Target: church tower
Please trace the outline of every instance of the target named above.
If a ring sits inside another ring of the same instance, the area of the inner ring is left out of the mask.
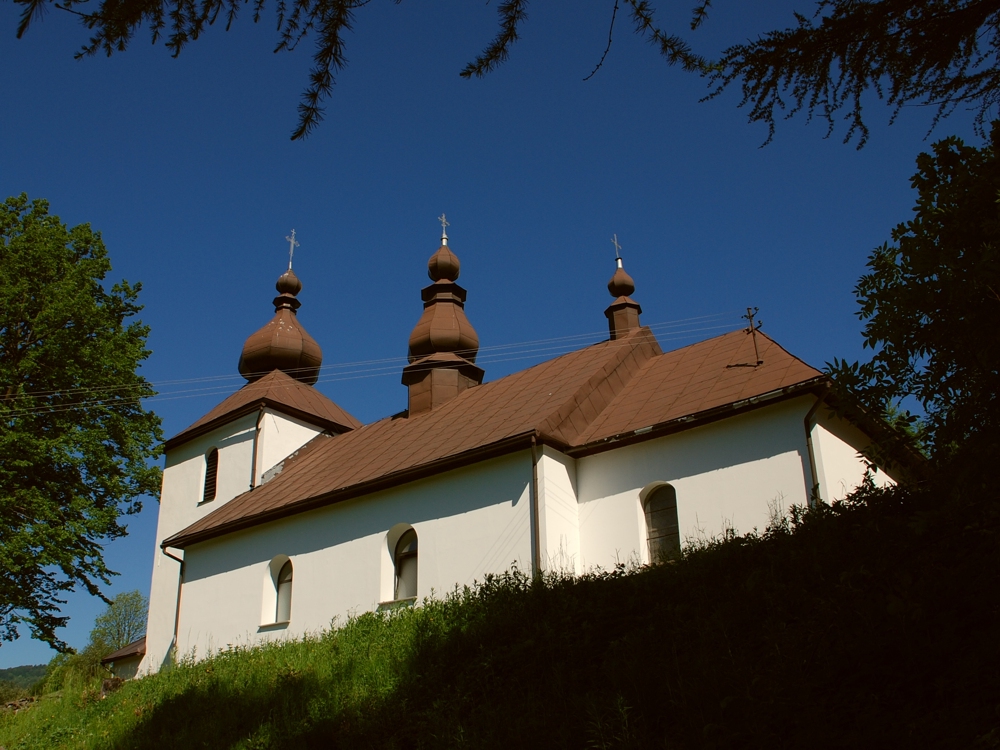
[[[164,444],[166,458],[161,490],[145,654],[139,673],[156,672],[173,657],[183,599],[186,551],[163,546],[162,542],[240,496],[255,491],[281,472],[286,459],[315,438],[326,439],[362,426],[359,421],[313,387],[320,375],[322,350],[298,320],[300,281],[289,267],[276,283],[275,312],[270,321],[245,340],[237,369],[249,382],[190,426],[168,440]]]
[[[466,316],[464,309],[467,291],[456,283],[460,270],[460,261],[449,246],[446,230],[448,224],[443,214],[441,245],[428,261],[428,274],[432,283],[421,291],[424,310],[409,339],[408,358],[409,364],[403,370],[402,383],[408,387],[408,415],[412,417],[428,412],[457,396],[465,390],[482,383],[484,371],[475,365],[479,347],[478,335]]]

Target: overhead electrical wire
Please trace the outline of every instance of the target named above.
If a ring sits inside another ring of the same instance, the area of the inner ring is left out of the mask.
[[[151,383],[71,389],[59,391],[40,391],[17,394],[16,399],[30,398],[41,401],[57,396],[78,396],[81,400],[56,403],[42,403],[17,409],[0,410],[4,419],[41,413],[57,413],[80,409],[93,409],[143,401],[167,401],[232,393],[232,381],[240,379],[240,375],[218,375],[193,378],[167,380]],[[607,330],[481,347],[476,360],[477,364],[491,364],[544,357],[558,356],[576,351],[588,340],[593,344],[605,342],[615,346],[615,341],[607,342]],[[393,357],[322,365],[317,383],[328,383],[377,377],[398,373],[401,365],[407,362],[406,356]],[[743,325],[721,322],[734,313],[725,312],[645,325],[661,340],[674,340],[690,338],[699,333],[739,329]],[[153,395],[129,398],[128,393],[114,393],[149,387],[164,389],[170,386],[203,384],[216,383],[202,388],[163,390]],[[253,389],[256,383],[248,383],[243,389]],[[287,370],[287,374],[294,374],[297,370]]]

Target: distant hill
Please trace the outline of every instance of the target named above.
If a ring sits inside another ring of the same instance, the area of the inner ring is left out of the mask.
[[[0,669],[0,683],[8,683],[24,689],[29,688],[40,680],[45,676],[46,665],[28,665],[4,669]]]

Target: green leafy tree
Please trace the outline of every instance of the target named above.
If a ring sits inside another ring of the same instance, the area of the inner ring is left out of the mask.
[[[48,203],[21,195],[0,204],[0,641],[18,638],[20,623],[27,624],[32,635],[62,651],[68,648],[54,633],[68,618],[59,615],[60,595],[80,587],[97,596],[113,574],[105,565],[102,545],[127,533],[120,516],[141,510],[140,495],[158,493],[160,469],[149,462],[159,454],[162,435],[158,416],[142,408],[141,399],[155,394],[150,385],[136,370],[149,354],[145,346],[148,328],[133,318],[141,309],[137,299],[141,286],[122,281],[107,289],[102,283],[111,266],[100,235],[85,224],[69,229],[48,212]]]
[[[90,637],[91,641],[103,643],[108,647],[108,653],[115,651],[131,643],[145,634],[148,610],[148,600],[137,590],[119,594],[112,599],[106,611],[97,617]]]
[[[670,63],[689,71],[709,74],[716,94],[734,84],[742,87],[742,105],[750,106],[750,120],[765,122],[773,137],[776,119],[803,110],[826,119],[831,129],[841,111],[849,124],[845,142],[857,134],[861,146],[869,132],[862,116],[862,97],[867,91],[884,98],[896,109],[911,103],[935,105],[938,118],[965,104],[975,109],[980,134],[986,117],[1000,101],[1000,0],[802,0],[814,13],[794,15],[794,26],[765,33],[756,40],[728,47],[716,62],[695,53],[682,35],[660,25],[650,0],[606,0],[610,17],[609,52],[620,5],[625,9],[635,32],[650,43]],[[56,7],[77,14],[91,34],[78,55],[122,52],[145,24],[155,42],[162,38],[175,56],[220,18],[229,30],[245,4],[234,0],[102,0],[93,8],[84,0],[61,0]],[[299,122],[292,139],[303,137],[322,120],[323,102],[330,94],[337,74],[346,67],[345,34],[353,29],[356,12],[370,0],[276,0],[278,36],[275,51],[291,51],[310,33],[315,35],[314,65],[299,107]],[[459,72],[464,77],[482,77],[507,60],[528,18],[528,0],[503,0],[496,5],[500,29],[478,57]],[[21,36],[52,0],[15,0],[23,9],[17,35]],[[696,0],[687,31],[695,30],[707,20],[712,0]],[[249,4],[254,22],[261,20],[267,1],[255,0]]]
[[[989,142],[980,149],[949,136],[917,158],[918,171],[911,181],[918,195],[913,218],[892,230],[892,242],[875,249],[856,290],[861,306],[859,314],[864,322],[865,345],[874,351],[873,359],[863,364],[835,361],[831,369],[836,379],[855,393],[875,413],[916,400],[924,412],[922,432],[933,458],[959,462],[958,468],[978,474],[990,468],[1000,448],[1000,290],[1000,123],[994,123]],[[904,410],[903,414],[888,412],[889,420],[913,424],[917,417]]]

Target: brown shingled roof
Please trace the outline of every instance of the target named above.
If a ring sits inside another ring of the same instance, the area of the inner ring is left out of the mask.
[[[757,340],[763,365],[755,367],[756,355],[751,337],[739,330],[664,354],[647,361],[641,371],[620,390],[614,400],[579,437],[578,444],[584,445],[636,430],[661,424],[739,402],[822,377],[821,373],[790,354],[768,337],[758,331]]]
[[[751,339],[741,330],[664,354],[648,328],[641,328],[623,338],[593,345],[466,391],[432,411],[410,418],[388,418],[336,437],[314,439],[288,461],[278,477],[238,497],[162,543],[179,548],[272,519],[357,496],[530,445],[532,438],[572,453],[594,451],[614,435],[718,409],[783,389],[810,387],[823,378],[821,374],[788,353],[763,334],[757,333],[763,365],[742,367],[755,361]]]
[[[169,450],[197,436],[210,431],[224,422],[264,407],[270,407],[306,422],[341,432],[361,427],[361,423],[331,400],[311,386],[296,380],[280,370],[274,370],[262,378],[247,384],[227,398],[196,422],[165,442],[165,447]]]
[[[133,656],[143,656],[146,652],[146,635],[132,642],[108,655],[101,660],[101,664],[106,664]]]

